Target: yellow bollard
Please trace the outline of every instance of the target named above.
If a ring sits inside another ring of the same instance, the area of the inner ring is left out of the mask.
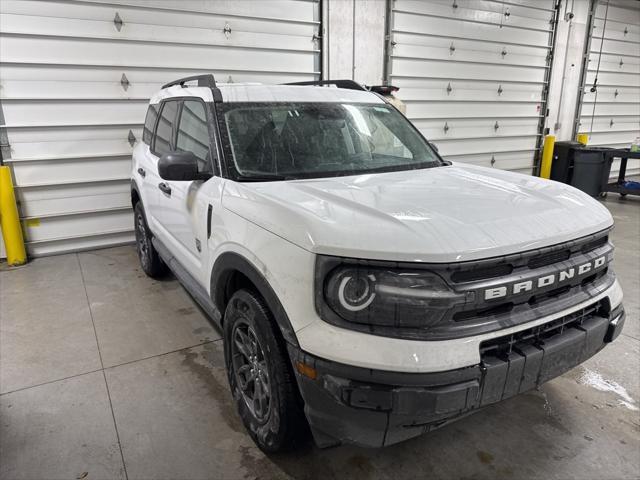
[[[10,171],[8,166],[0,166],[0,225],[7,255],[7,261],[9,265],[14,266],[21,265],[26,263],[26,255],[20,221],[18,214]]]
[[[576,141],[586,146],[588,143],[589,136],[585,133],[578,133],[576,139]]]
[[[555,140],[554,134],[545,136],[542,156],[542,160],[540,172],[540,177],[548,179],[550,178],[553,155]]]

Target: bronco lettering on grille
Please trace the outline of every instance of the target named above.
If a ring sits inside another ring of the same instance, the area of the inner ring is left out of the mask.
[[[511,285],[505,285],[493,287],[485,290],[484,295],[485,300],[488,300],[505,297],[509,294],[516,294],[531,291],[557,284],[560,284],[575,277],[580,277],[601,267],[606,264],[606,256],[601,256],[595,260],[551,274],[539,277],[535,279],[518,282]]]

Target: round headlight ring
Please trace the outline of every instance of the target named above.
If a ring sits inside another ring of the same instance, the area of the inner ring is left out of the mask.
[[[375,276],[372,274],[366,275],[352,274],[349,272],[342,277],[338,286],[338,299],[341,307],[352,312],[357,312],[365,309],[372,303],[376,296],[375,287]]]

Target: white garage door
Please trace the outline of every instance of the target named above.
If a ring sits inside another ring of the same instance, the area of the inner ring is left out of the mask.
[[[640,3],[636,0],[613,0],[598,3],[592,22],[593,28],[591,42],[587,44],[588,62],[586,66],[582,99],[580,107],[578,131],[590,134],[590,145],[620,147],[629,147],[633,140],[640,135]],[[629,160],[628,169],[629,174],[640,173],[640,162]],[[596,92],[591,91],[597,76]],[[612,170],[614,174],[618,167],[614,165]]]
[[[21,215],[24,221],[28,249],[32,256],[127,242],[133,240],[129,176],[132,146],[139,140],[149,96],[167,81],[203,72],[213,72],[219,82],[257,81],[268,83],[319,79],[319,2],[313,1],[273,0],[266,1],[202,0],[175,0],[43,1],[2,0],[0,7],[0,98],[4,121],[0,118],[0,129],[5,163],[12,165]]]
[[[508,2],[487,0],[394,0],[392,4],[390,24],[390,43],[386,76],[391,84],[401,88],[397,95],[407,103],[407,114],[428,139],[436,143],[442,155],[450,160],[530,173],[537,158],[546,109],[545,102],[556,14],[553,0],[512,0]]]

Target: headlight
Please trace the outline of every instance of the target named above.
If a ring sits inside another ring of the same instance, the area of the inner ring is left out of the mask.
[[[334,314],[343,320],[361,324],[395,327],[425,328],[439,321],[444,313],[453,303],[464,299],[464,296],[451,290],[439,276],[429,271],[378,267],[372,266],[342,264],[328,272],[324,277],[322,291],[323,299]]]

